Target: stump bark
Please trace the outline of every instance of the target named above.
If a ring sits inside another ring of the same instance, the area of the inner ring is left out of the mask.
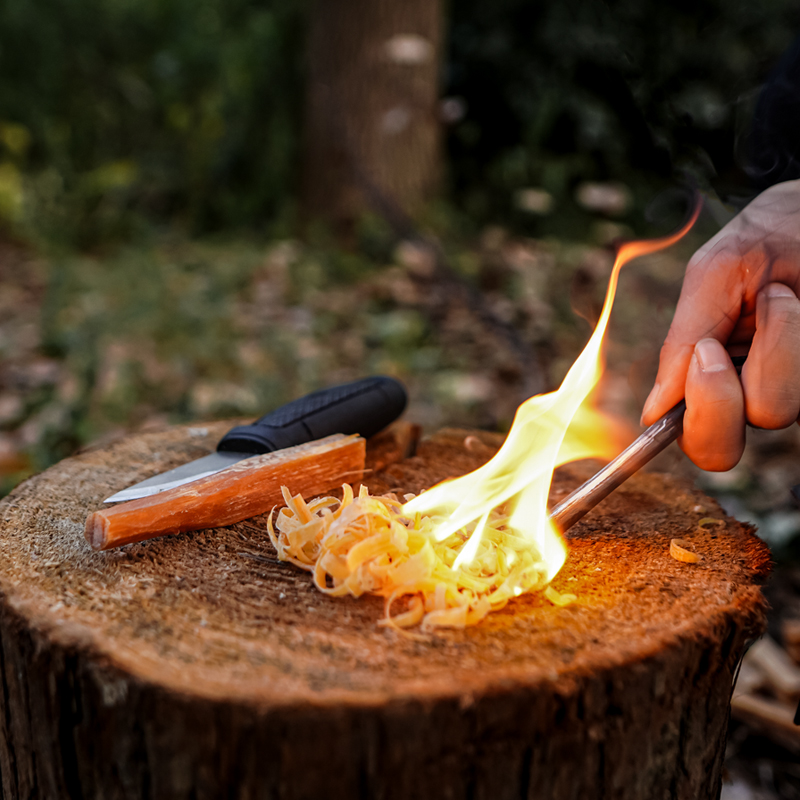
[[[769,552],[749,527],[724,516],[712,500],[664,475],[641,474],[631,480],[570,531],[570,554],[553,587],[578,595],[576,604],[558,609],[540,595],[524,595],[474,628],[412,640],[378,627],[383,605],[378,598],[330,599],[314,590],[309,575],[276,560],[261,517],[222,529],[188,533],[96,554],[82,538],[85,518],[113,491],[210,451],[227,426],[215,425],[139,435],[66,460],[17,488],[0,506],[0,772],[4,798],[370,798],[691,799],[719,797],[731,686],[742,649],[763,629],[765,603],[759,587],[769,568]],[[415,457],[385,467],[385,453],[374,455],[371,490],[418,491],[441,479],[477,468],[500,442],[489,434],[445,431],[422,443]],[[579,464],[560,470],[552,488],[556,500],[590,474],[593,465]],[[669,557],[670,539],[687,538],[705,558],[695,566]],[[698,529],[702,517],[719,517],[721,526]]]

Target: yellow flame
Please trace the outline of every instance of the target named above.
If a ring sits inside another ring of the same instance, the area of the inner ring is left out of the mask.
[[[618,452],[617,440],[604,417],[585,402],[602,374],[601,347],[608,323],[622,266],[637,257],[659,251],[678,241],[692,226],[699,212],[697,208],[690,221],[675,234],[655,240],[630,242],[621,245],[614,263],[601,315],[592,336],[557,391],[529,398],[518,409],[510,431],[501,449],[487,464],[472,473],[440,484],[414,498],[404,505],[403,514],[409,517],[420,514],[441,520],[432,532],[437,541],[443,541],[456,532],[472,530],[453,567],[472,563],[477,551],[491,509],[504,504],[509,517],[506,529],[533,541],[547,566],[547,582],[551,581],[566,560],[567,551],[563,539],[548,515],[547,502],[551,480],[555,467],[572,460],[590,457],[610,458]],[[515,591],[520,594],[528,587],[521,585]]]

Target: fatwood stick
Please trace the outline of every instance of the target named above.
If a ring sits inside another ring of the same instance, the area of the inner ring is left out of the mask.
[[[294,493],[312,494],[321,493],[362,478],[365,464],[365,441],[362,437],[337,434],[319,440],[246,459],[218,473],[157,494],[96,511],[88,516],[84,535],[93,549],[103,550],[164,535],[229,525],[271,510],[273,506],[284,503],[280,485],[285,485]]]

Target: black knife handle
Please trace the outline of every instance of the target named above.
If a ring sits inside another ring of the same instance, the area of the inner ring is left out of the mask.
[[[408,402],[406,392],[400,381],[384,376],[375,376],[346,384],[314,392],[280,407],[249,425],[235,427],[224,436],[217,446],[217,450],[260,454],[286,448],[338,433],[355,434],[368,438],[384,428],[400,416]]]

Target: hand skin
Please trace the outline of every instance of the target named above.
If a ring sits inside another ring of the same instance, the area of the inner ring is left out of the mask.
[[[784,428],[797,421],[800,413],[800,207],[800,180],[777,184],[761,194],[692,257],[688,265],[678,305],[660,355],[658,377],[643,409],[642,424],[651,425],[685,396],[687,406],[680,446],[695,464],[705,470],[720,471],[732,468],[742,456],[745,440],[745,423],[768,429]],[[728,353],[748,355],[739,379]]]

